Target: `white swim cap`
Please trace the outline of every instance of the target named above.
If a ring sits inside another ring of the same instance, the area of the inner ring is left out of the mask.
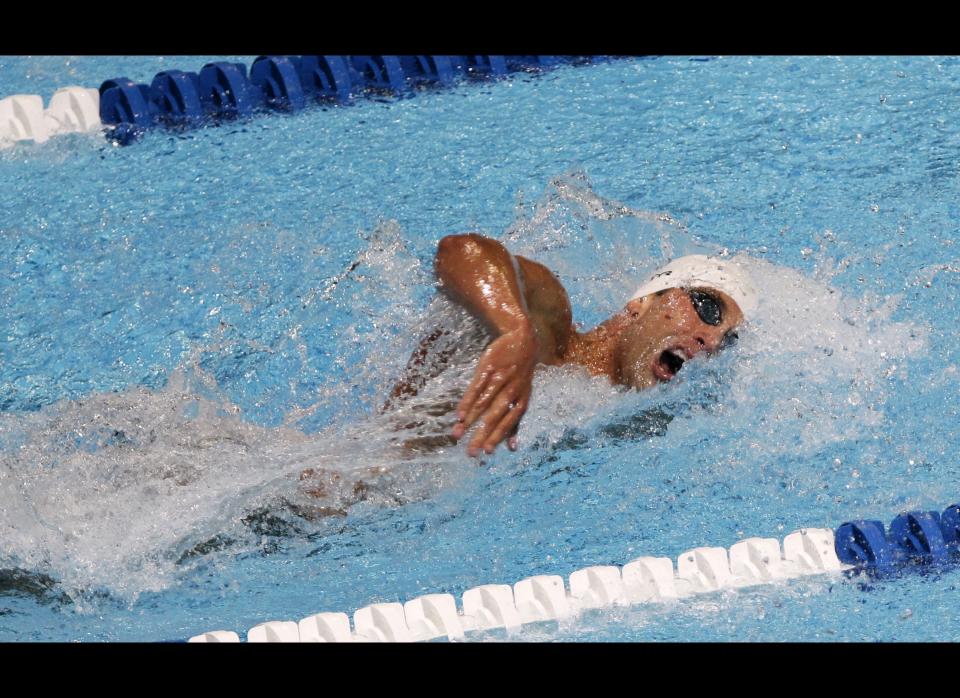
[[[639,287],[630,300],[642,297],[669,288],[686,288],[699,286],[717,289],[731,296],[739,306],[745,316],[749,316],[758,306],[758,294],[751,282],[744,266],[731,259],[698,255],[689,255],[674,260],[654,272],[647,281]]]

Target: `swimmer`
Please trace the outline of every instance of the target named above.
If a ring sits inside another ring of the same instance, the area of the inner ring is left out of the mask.
[[[535,370],[538,365],[578,365],[615,383],[641,390],[672,379],[686,362],[698,356],[713,354],[737,339],[736,329],[756,306],[757,295],[743,269],[733,260],[696,255],[678,258],[658,270],[640,286],[619,312],[586,334],[575,329],[568,294],[555,275],[546,266],[508,251],[501,243],[474,233],[444,237],[439,243],[434,265],[441,293],[471,317],[466,335],[442,326],[427,334],[410,358],[403,379],[395,385],[381,412],[396,435],[400,459],[416,462],[419,469],[460,440],[475,426],[467,448],[468,455],[491,454],[504,440],[512,451],[518,447],[517,430],[530,402]],[[402,503],[391,479],[407,469],[378,466],[355,474],[352,488],[336,472],[314,467],[300,473],[301,489],[311,498],[332,501],[330,507],[317,509],[310,516],[345,515],[348,506],[377,494],[384,502]],[[433,380],[454,366],[472,378],[464,393],[458,393],[458,384]]]
[[[736,329],[756,304],[756,293],[742,268],[730,260],[696,254],[680,258],[659,269],[633,294],[622,310],[589,332],[581,333],[574,328],[568,295],[554,273],[540,263],[510,253],[501,243],[477,234],[447,235],[439,242],[434,264],[441,292],[481,322],[492,338],[477,361],[471,382],[455,408],[456,421],[449,436],[457,442],[476,424],[467,448],[468,455],[491,454],[504,440],[512,451],[517,448],[517,428],[530,403],[535,369],[539,365],[578,365],[617,384],[641,390],[672,379],[689,359],[714,353],[737,340]],[[416,371],[440,333],[432,333],[411,356],[407,376],[393,389],[392,401],[416,394],[424,379]]]

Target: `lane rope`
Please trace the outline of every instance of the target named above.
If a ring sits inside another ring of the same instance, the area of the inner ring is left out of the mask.
[[[243,63],[215,62],[204,65],[198,73],[174,69],[158,72],[149,84],[137,84],[125,76],[104,80],[97,89],[72,86],[57,90],[45,109],[40,95],[13,95],[0,100],[0,149],[24,142],[44,143],[52,136],[65,133],[102,131],[114,144],[127,145],[135,142],[147,131],[158,127],[179,131],[219,124],[271,111],[294,112],[315,104],[349,105],[359,98],[410,98],[424,89],[448,89],[462,79],[500,79],[517,72],[538,73],[565,64],[580,64],[605,60],[599,56],[389,56],[385,55],[349,56],[304,55],[300,56],[258,56],[248,70]]]
[[[252,627],[246,633],[247,642],[407,642],[466,639],[468,635],[500,629],[513,636],[525,625],[568,620],[589,609],[663,602],[716,591],[775,583],[810,575],[843,574],[885,575],[910,569],[944,565],[960,558],[960,505],[953,504],[943,512],[908,512],[895,517],[887,531],[881,522],[861,520],[843,523],[837,530],[810,528],[792,532],[781,541],[775,538],[748,538],[729,547],[699,547],[680,554],[675,564],[667,557],[640,557],[620,567],[613,565],[587,567],[573,572],[566,581],[558,575],[538,575],[512,584],[485,584],[464,591],[459,606],[451,594],[428,594],[403,603],[376,603],[356,610],[351,618],[344,612],[321,612],[296,621],[268,621]],[[191,637],[188,642],[240,642],[237,632],[216,630]]]

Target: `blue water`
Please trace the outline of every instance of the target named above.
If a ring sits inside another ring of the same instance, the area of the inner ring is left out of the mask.
[[[70,135],[0,151],[0,314],[0,640],[162,640],[219,628],[241,632],[261,622],[469,588],[681,551],[860,518],[890,519],[903,509],[941,509],[956,500],[958,222],[959,62],[953,58],[723,58],[705,62],[668,57],[609,62],[340,108],[313,109],[179,134],[155,131],[126,149],[92,135]],[[619,308],[643,273],[673,254],[704,249],[750,254],[765,302],[731,353],[686,366],[678,380],[643,394],[627,394],[572,370],[542,370],[517,454],[499,453],[479,467],[458,450],[406,459],[391,450],[392,429],[376,411],[417,341],[445,311],[432,303],[432,251],[442,234],[477,229],[556,269],[570,291],[576,320],[588,328]],[[517,640],[958,640],[955,569],[873,582],[826,577],[683,600],[674,604],[592,612],[566,625],[526,628]],[[198,69],[208,58],[0,58],[0,94],[39,93],[122,75],[147,83],[159,69]],[[326,505],[347,515],[312,517],[297,476],[307,466],[331,472]],[[357,478],[373,483],[367,500],[350,504]],[[635,415],[653,411],[667,417],[662,429]]]

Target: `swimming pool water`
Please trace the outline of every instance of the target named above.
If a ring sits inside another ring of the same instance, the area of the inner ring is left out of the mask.
[[[889,520],[902,509],[940,509],[956,500],[958,225],[958,59],[918,57],[727,57],[705,62],[665,57],[615,61],[339,108],[318,108],[182,133],[155,131],[125,149],[92,135],[72,135],[0,151],[0,314],[0,640],[160,640],[337,610],[549,574],[712,545],[860,518]],[[544,370],[516,454],[498,453],[479,468],[460,451],[406,460],[390,454],[390,431],[375,410],[432,317],[431,253],[441,235],[464,230],[485,232],[556,269],[570,291],[576,320],[590,327],[620,307],[643,273],[671,254],[706,248],[750,253],[766,303],[733,352],[685,367],[680,379],[644,394],[626,394],[572,371]],[[524,628],[520,640],[957,640],[956,570],[877,581],[817,578],[651,606],[593,612],[564,625]],[[0,93],[38,92],[125,75],[140,82],[169,67],[197,70],[207,58],[54,58],[0,59]],[[369,499],[349,507],[346,516],[310,518],[296,477],[307,466],[343,473],[331,499],[340,506],[359,470],[389,465]],[[650,424],[652,410],[667,416],[662,429]]]

